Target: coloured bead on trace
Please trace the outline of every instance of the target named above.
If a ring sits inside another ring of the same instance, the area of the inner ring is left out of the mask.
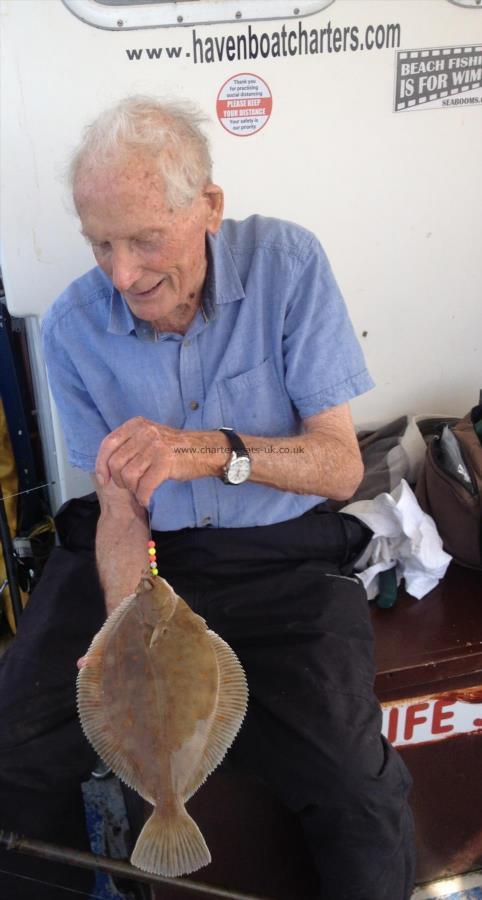
[[[156,576],[158,575],[156,548],[155,541],[149,540],[147,543],[149,559],[149,564],[151,572],[151,575]]]

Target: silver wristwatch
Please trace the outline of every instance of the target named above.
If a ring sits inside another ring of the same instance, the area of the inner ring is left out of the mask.
[[[227,427],[223,427],[218,429],[226,435],[230,443],[232,450],[231,456],[224,468],[222,478],[225,484],[235,485],[240,484],[248,479],[251,471],[251,461],[247,450],[243,442],[237,433],[231,428]]]

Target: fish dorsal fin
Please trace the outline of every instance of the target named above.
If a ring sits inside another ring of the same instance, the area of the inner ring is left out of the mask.
[[[93,640],[87,652],[88,662],[79,672],[77,679],[77,707],[83,732],[96,751],[104,761],[125,784],[139,792],[139,775],[121,750],[111,730],[110,723],[106,715],[102,695],[102,662],[107,641],[111,633],[136,600],[137,593],[126,597],[108,618]],[[144,798],[154,803],[149,796]]]
[[[219,670],[219,690],[217,706],[212,725],[203,756],[186,790],[186,800],[194,794],[212,771],[219,765],[233,742],[241,726],[246,712],[248,697],[248,689],[244,671],[235,653],[228,644],[212,631],[208,632],[217,659]]]

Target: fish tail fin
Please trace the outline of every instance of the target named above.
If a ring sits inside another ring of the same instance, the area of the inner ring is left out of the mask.
[[[211,858],[209,850],[197,825],[183,807],[169,816],[161,815],[155,810],[142,829],[131,856],[131,864],[150,873],[173,877],[190,873],[210,863]]]

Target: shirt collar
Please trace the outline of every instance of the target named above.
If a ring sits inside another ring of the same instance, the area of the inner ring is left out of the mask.
[[[133,315],[128,305],[118,290],[112,285],[110,297],[110,311],[107,332],[118,335],[127,335],[135,332],[139,337],[144,337],[145,330],[142,326],[144,325],[149,333],[153,331],[148,323],[144,323]]]
[[[245,294],[230,248],[221,230],[215,235],[207,234],[206,246],[207,258],[207,270],[205,282],[203,287],[202,302],[207,321],[215,317],[217,304],[223,304],[243,299]],[[113,285],[110,297],[110,310],[107,331],[112,334],[123,335],[134,333],[142,340],[155,340],[156,336],[151,326],[147,323],[134,316],[125,300],[117,289]],[[169,335],[159,335],[160,339]]]
[[[203,302],[207,311],[215,304],[227,303],[243,299],[245,294],[233,257],[231,250],[221,230],[216,235],[207,234],[207,250],[208,268],[203,291]]]

